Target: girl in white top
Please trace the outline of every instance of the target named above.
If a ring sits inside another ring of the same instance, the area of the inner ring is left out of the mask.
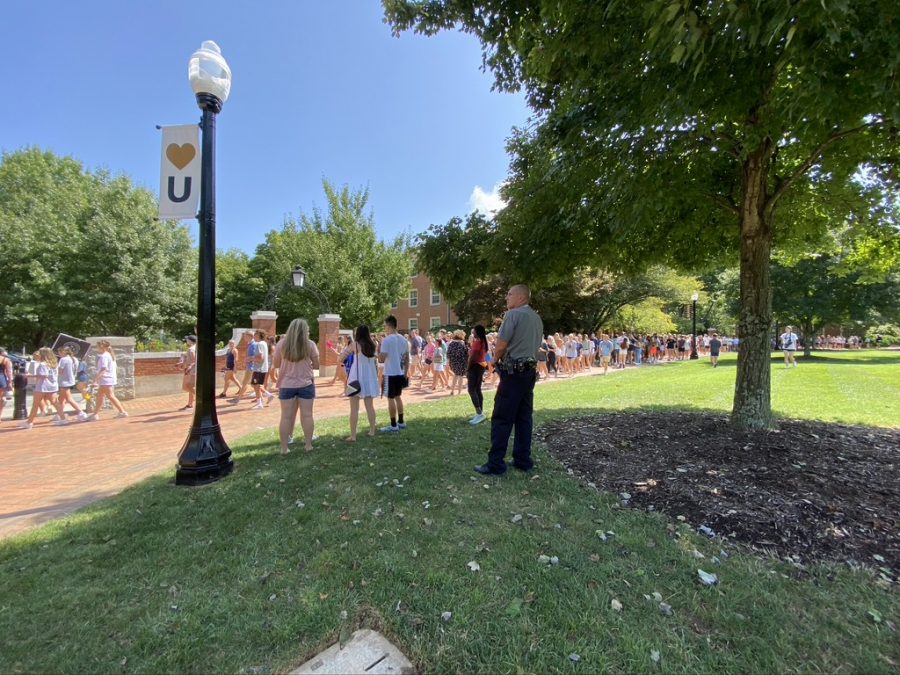
[[[341,365],[352,353],[354,357],[348,376],[348,382],[360,382],[360,390],[358,394],[350,397],[350,435],[345,440],[349,442],[355,442],[357,438],[357,429],[359,413],[359,400],[363,399],[369,424],[368,437],[374,437],[377,431],[374,398],[380,394],[378,378],[378,363],[376,346],[370,334],[368,326],[360,325],[355,332],[354,341],[345,348],[340,357]]]
[[[82,421],[86,420],[87,416],[82,409],[75,401],[72,396],[71,389],[76,386],[76,375],[79,363],[71,348],[64,347],[58,351],[61,357],[58,364],[59,382],[59,390],[58,397],[61,410],[68,403],[77,413],[77,420]]]
[[[97,344],[98,355],[96,364],[97,372],[94,382],[99,387],[96,399],[95,412],[87,418],[91,421],[97,421],[104,402],[108,398],[113,407],[117,410],[116,418],[124,418],[129,416],[115,395],[114,388],[117,382],[117,373],[115,360],[110,343],[106,340],[100,340]]]
[[[32,407],[28,419],[19,424],[19,428],[26,429],[31,429],[39,410],[43,403],[49,403],[56,408],[58,416],[53,423],[59,425],[63,425],[67,423],[57,396],[58,388],[58,360],[50,348],[44,347],[34,354],[34,359],[36,363],[35,378]]]

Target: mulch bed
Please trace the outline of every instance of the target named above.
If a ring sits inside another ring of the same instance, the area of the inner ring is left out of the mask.
[[[821,422],[781,421],[776,432],[744,433],[731,428],[727,417],[705,414],[654,412],[628,413],[571,418],[549,424],[535,432],[552,454],[582,480],[619,496],[630,507],[663,512],[698,528],[702,526],[725,538],[802,565],[824,560],[900,570],[900,430],[856,427]]]

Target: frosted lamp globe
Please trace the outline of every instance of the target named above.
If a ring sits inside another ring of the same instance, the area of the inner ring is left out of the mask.
[[[203,41],[200,48],[190,57],[188,74],[192,89],[195,94],[211,94],[224,103],[229,96],[231,84],[231,70],[222,55],[219,46],[213,41]]]

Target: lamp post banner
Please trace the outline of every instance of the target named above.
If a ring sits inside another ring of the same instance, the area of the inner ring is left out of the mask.
[[[195,124],[162,127],[161,178],[159,204],[159,219],[180,219],[193,218],[197,216],[200,193],[201,159],[199,140],[199,127]]]

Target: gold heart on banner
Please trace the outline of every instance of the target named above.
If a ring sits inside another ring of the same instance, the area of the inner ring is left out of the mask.
[[[166,152],[166,156],[178,170],[182,170],[194,159],[196,152],[194,145],[187,143],[180,145],[174,143],[167,145]]]

